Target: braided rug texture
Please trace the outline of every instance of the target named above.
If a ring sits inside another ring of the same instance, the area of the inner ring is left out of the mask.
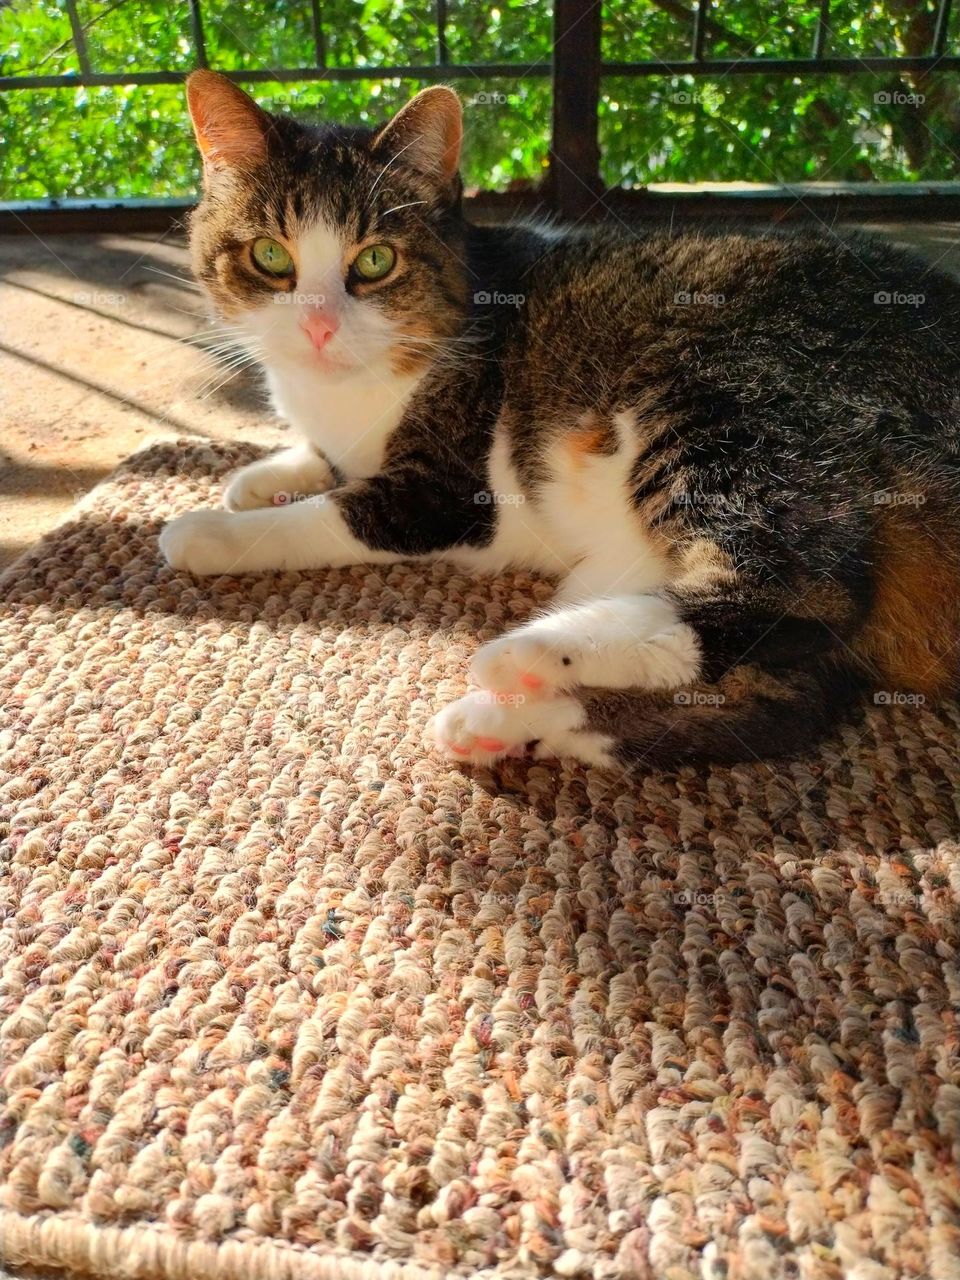
[[[524,575],[478,582],[441,567],[366,568],[197,582],[161,567],[155,539],[162,519],[214,497],[224,474],[252,455],[245,449],[162,444],[133,457],[0,583],[0,787],[5,855],[0,896],[0,1239],[7,1262],[69,1266],[111,1280],[425,1280],[439,1276],[568,1277],[602,1280],[884,1280],[960,1278],[960,831],[957,709],[882,705],[802,763],[625,776],[521,761],[473,772],[443,762],[424,744],[424,724],[439,704],[463,691],[466,659],[477,645],[549,598],[549,584]]]

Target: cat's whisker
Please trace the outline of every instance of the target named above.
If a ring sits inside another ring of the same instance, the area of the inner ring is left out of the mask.
[[[223,340],[230,340],[230,342],[242,342],[244,335],[237,333],[230,333],[228,329],[205,329],[203,333],[196,333],[187,338],[182,338],[183,346],[194,347],[201,347],[210,342],[223,342]]]
[[[207,378],[214,378],[225,369],[245,365],[251,365],[263,362],[264,356],[263,351],[253,351],[239,348],[234,345],[228,345],[215,349],[210,349],[205,352],[210,358],[212,369],[208,374]]]
[[[262,359],[263,353],[238,348],[234,346],[228,346],[207,352],[215,366],[222,368],[237,361],[243,361],[252,363]]]
[[[194,280],[176,275],[175,273],[169,272],[146,264],[142,267],[146,271],[169,279],[180,285],[185,286],[199,293],[202,292],[201,286]]]
[[[252,362],[239,362],[239,363],[221,367],[220,373],[225,367],[228,371],[227,376],[218,381],[214,385],[210,385],[211,379],[204,383],[195,393],[195,399],[200,400],[208,399],[224,386],[238,377]]]
[[[188,338],[177,339],[170,349],[151,360],[149,366],[150,372],[166,369],[171,361],[184,358],[183,348],[188,347],[199,354],[208,356],[219,365],[222,365],[223,357],[243,354],[259,360],[263,359],[265,354],[259,346],[254,347],[245,335],[242,339],[232,337],[228,334],[220,335],[212,335],[213,341],[206,334]]]
[[[211,341],[218,342],[222,339],[231,339],[235,342],[246,342],[247,336],[242,329],[205,329],[200,333],[191,334],[191,337],[179,339],[188,347],[202,347],[206,343]]]
[[[240,351],[252,354],[263,355],[265,350],[261,342],[246,332],[236,327],[229,326],[218,329],[211,329],[183,340],[183,345],[188,345],[201,352],[208,354],[214,354],[224,351]]]
[[[207,354],[214,354],[221,351],[241,351],[251,353],[263,350],[259,346],[255,346],[243,338],[224,336],[213,341],[196,345],[196,349]]]
[[[203,313],[199,313],[194,309],[187,309],[174,306],[165,301],[164,308],[175,313],[187,316],[197,321],[203,321],[205,317]]]
[[[404,209],[428,203],[426,200],[418,200],[392,207],[379,216],[385,217],[389,214]]]

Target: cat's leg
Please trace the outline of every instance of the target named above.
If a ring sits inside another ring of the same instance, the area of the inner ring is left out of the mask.
[[[593,765],[637,764],[662,767],[699,759],[729,762],[795,753],[817,737],[848,709],[865,676],[850,647],[863,610],[854,595],[833,583],[794,589],[775,582],[764,586],[734,578],[709,592],[673,588],[662,597],[612,599],[559,609],[480,649],[472,673],[485,687],[444,708],[433,720],[433,738],[453,760],[487,762],[536,742],[536,754],[566,756]]]
[[[540,754],[572,756],[590,764],[612,764],[616,742],[610,735],[590,731],[582,702],[566,693],[582,686],[604,686],[614,689],[675,689],[695,679],[700,669],[700,648],[694,631],[680,619],[673,603],[659,596],[643,595],[611,597],[555,609],[480,649],[471,664],[471,674],[481,688],[443,709],[432,722],[433,739],[454,758],[485,761],[513,752],[536,739]]]
[[[753,664],[740,664],[719,679],[671,691],[583,688],[549,698],[509,701],[486,690],[476,690],[441,710],[431,721],[430,737],[451,760],[464,763],[487,763],[528,750],[538,759],[557,757],[607,769],[627,767],[666,768],[702,760],[726,764],[800,754],[855,704],[862,678],[853,666],[842,661],[818,660],[805,667],[768,672]]]
[[[161,533],[160,548],[170,566],[198,575],[241,574],[280,570],[298,570],[363,563],[388,563],[401,558],[435,557],[452,548],[473,545],[484,547],[489,541],[489,525],[496,513],[472,502],[477,482],[471,474],[439,476],[424,465],[385,472],[288,505],[239,511],[201,510],[190,512],[171,521]]]
[[[283,506],[308,496],[324,492],[334,485],[335,478],[329,462],[305,441],[244,466],[230,477],[224,490],[223,505],[233,512],[265,507]]]

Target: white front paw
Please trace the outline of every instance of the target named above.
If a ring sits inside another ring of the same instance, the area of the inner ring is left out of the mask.
[[[252,466],[244,468],[231,477],[224,489],[223,504],[230,511],[239,511],[284,504],[285,496],[278,488],[278,478],[274,472],[267,473],[258,463]]]
[[[224,491],[223,503],[230,512],[275,506],[284,506],[303,497],[321,493],[333,486],[334,478],[333,473],[325,459],[314,453],[300,450],[292,450],[287,453],[260,460],[242,468],[230,478]]]
[[[548,698],[580,686],[657,689],[678,687],[696,678],[700,667],[700,648],[695,632],[678,618],[673,604],[655,595],[614,598],[605,598],[559,609],[479,648],[471,664],[472,677],[481,687],[503,694],[522,694],[525,699]]]
[[[229,512],[210,510],[197,510],[178,517],[167,524],[162,531],[159,540],[161,553],[172,568],[184,570],[197,576],[229,573],[237,557],[232,530],[233,517]]]
[[[531,629],[529,633],[515,632],[485,644],[475,654],[471,663],[471,676],[480,687],[502,694],[518,694],[529,697],[549,696],[559,690],[571,688],[579,681],[579,672],[573,656],[575,649],[564,637],[538,634]]]

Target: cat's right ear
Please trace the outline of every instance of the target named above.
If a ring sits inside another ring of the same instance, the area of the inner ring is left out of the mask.
[[[253,168],[267,157],[267,139],[271,126],[270,117],[246,93],[224,76],[211,70],[201,69],[189,74],[186,83],[188,104],[198,145],[204,161],[205,170]]]

